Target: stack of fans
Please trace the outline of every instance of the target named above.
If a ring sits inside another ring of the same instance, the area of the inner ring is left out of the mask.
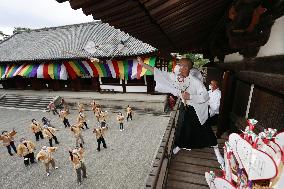
[[[205,173],[205,177],[210,189],[284,189],[284,158],[283,154],[284,150],[284,132],[277,132],[277,130],[269,128],[258,134],[254,133],[255,124],[256,124],[258,120],[250,119],[248,121],[248,125],[242,134],[233,133],[229,135],[229,140],[225,142],[224,151],[224,158],[225,164],[221,170],[210,171]]]

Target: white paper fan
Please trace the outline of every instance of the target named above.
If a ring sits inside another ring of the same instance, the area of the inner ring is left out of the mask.
[[[84,50],[91,54],[93,54],[97,52],[99,50],[105,46],[103,45],[98,45],[94,43],[96,42],[92,41],[88,41],[85,47],[84,46]]]

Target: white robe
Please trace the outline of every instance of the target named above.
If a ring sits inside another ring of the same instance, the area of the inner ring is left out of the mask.
[[[209,107],[209,111],[210,117],[212,117],[217,114],[219,114],[220,101],[221,97],[221,91],[218,89],[214,90],[215,91],[210,90],[208,91],[209,97],[209,101],[208,103]]]
[[[198,117],[200,124],[203,125],[206,121],[208,118],[208,103],[209,97],[206,89],[202,82],[196,78],[190,75],[184,79],[184,82],[179,82],[176,74],[164,71],[162,71],[156,68],[154,68],[154,79],[156,82],[156,86],[155,90],[161,92],[170,93],[176,96],[178,96],[182,99],[181,91],[182,91],[186,90],[190,95],[190,100],[186,100],[186,104],[192,106],[194,109]],[[185,100],[183,100],[184,104]]]

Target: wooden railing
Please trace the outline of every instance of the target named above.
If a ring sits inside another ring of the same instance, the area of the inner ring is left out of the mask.
[[[152,165],[152,168],[148,176],[146,183],[146,189],[156,189],[154,188],[160,189],[165,188],[166,181],[167,179],[168,167],[169,167],[172,154],[172,150],[174,145],[175,136],[175,132],[178,124],[179,112],[180,100],[178,100],[174,108],[174,109],[171,113],[170,119],[167,127],[163,137],[159,148],[156,156]]]

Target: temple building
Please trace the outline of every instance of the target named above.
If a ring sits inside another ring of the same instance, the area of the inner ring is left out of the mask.
[[[158,51],[153,47],[107,24],[100,21],[94,21],[94,22],[63,26],[39,29],[17,33],[0,43],[0,81],[4,89],[10,89],[14,88],[39,90],[43,89],[56,90],[73,90],[78,91],[82,90],[99,91],[105,86],[110,86],[116,90],[120,91],[127,92],[126,87],[131,91],[133,86],[142,86],[142,92],[154,93],[154,83],[152,73],[148,72],[137,64],[136,57],[140,56],[144,58],[144,62],[153,66],[163,67],[167,67],[166,63],[157,57]],[[85,48],[90,48],[90,44],[92,49],[92,53],[88,52]]]

